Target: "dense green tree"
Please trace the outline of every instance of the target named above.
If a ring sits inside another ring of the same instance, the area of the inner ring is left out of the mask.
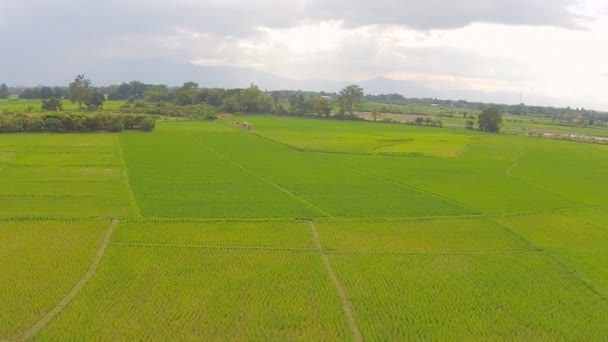
[[[103,105],[105,101],[106,100],[104,95],[99,92],[98,90],[91,88],[90,88],[87,95],[84,99],[83,101],[87,108],[87,109],[92,110],[96,110],[103,107]]]
[[[478,127],[482,130],[489,132],[499,132],[502,126],[503,122],[502,114],[497,106],[488,106],[482,110],[478,117]]]
[[[316,100],[313,107],[315,112],[316,113],[320,116],[327,118],[330,116],[331,110],[331,106],[330,102],[328,98],[324,96],[319,96]]]
[[[179,105],[191,105],[196,103],[198,92],[199,94],[198,85],[196,82],[185,82],[182,87],[176,90],[175,95],[175,102]]]
[[[150,132],[154,130],[155,126],[155,120],[149,117],[146,117],[141,121],[139,125],[140,129],[146,132]]]
[[[19,94],[19,98],[22,99],[35,99],[40,98],[40,89],[38,88],[24,88]]]
[[[84,104],[88,110],[95,110],[102,107],[106,99],[104,95],[97,89],[92,87],[90,79],[86,79],[84,74],[80,74],[75,79],[68,87],[68,98],[74,103],[78,103],[81,110]]]
[[[2,83],[0,86],[0,99],[4,99],[8,98],[9,94],[8,88],[6,84]]]
[[[45,111],[59,111],[63,110],[63,105],[61,100],[56,98],[50,98],[52,99],[43,100],[42,103],[41,109]]]
[[[139,81],[132,81],[128,83],[123,83],[117,86],[111,86],[107,88],[108,100],[138,100],[143,99],[145,91],[151,86],[149,86]]]
[[[230,97],[226,98],[222,101],[221,107],[222,111],[228,112],[229,113],[233,113],[242,111],[242,108],[238,99],[235,95]]]
[[[340,91],[338,99],[340,105],[340,109],[341,113],[346,115],[353,116],[354,114],[354,110],[359,103],[361,103],[364,95],[363,93],[363,89],[357,85],[349,85]]]
[[[63,113],[48,113],[41,115],[10,114],[0,115],[0,132],[72,132],[107,131],[118,132],[125,128],[125,121],[130,120],[124,115],[103,114]],[[145,115],[132,116],[136,123],[128,129],[134,129],[146,131],[153,131],[155,125],[152,117]]]
[[[241,110],[251,113],[255,113],[270,112],[274,106],[274,102],[273,98],[269,95],[264,94],[257,85],[251,84],[248,88],[241,90],[238,95],[238,99],[240,103]]]
[[[302,92],[293,93],[289,98],[290,110],[292,115],[305,115],[313,112],[314,108],[315,101],[307,95]]]
[[[85,74],[80,74],[75,78],[73,82],[69,84],[68,91],[68,97],[70,101],[74,103],[78,103],[79,108],[83,108],[83,105],[87,100],[90,95],[91,82],[89,79],[85,79]]]
[[[222,103],[224,99],[226,91],[225,89],[215,88],[213,88],[208,90],[207,95],[206,102],[210,105],[218,107],[221,106]]]
[[[53,87],[53,97],[60,99],[64,98],[66,93],[66,89],[63,87]]]
[[[145,92],[144,97],[145,101],[158,103],[161,102],[170,102],[171,98],[168,87],[163,85],[155,86],[150,88]]]
[[[55,97],[54,90],[53,92],[53,88],[49,87],[41,87],[39,91],[39,97],[37,98],[44,99],[50,99],[54,97]]]

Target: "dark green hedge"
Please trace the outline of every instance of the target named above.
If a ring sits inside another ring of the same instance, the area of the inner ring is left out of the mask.
[[[0,133],[11,132],[58,132],[62,133],[73,132],[93,132],[100,131],[119,132],[125,130],[130,130],[153,131],[155,127],[155,119],[147,115],[111,114],[104,113],[98,114],[66,113],[53,113],[40,115],[10,114],[0,114]]]

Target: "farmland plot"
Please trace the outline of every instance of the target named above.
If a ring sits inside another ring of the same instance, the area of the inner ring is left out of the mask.
[[[220,218],[253,217],[315,217],[325,215],[319,209],[292,196],[273,184],[219,157],[211,151],[198,143],[196,139],[185,132],[159,132],[154,135],[138,134],[127,134],[120,136],[125,150],[132,185],[143,215],[155,217],[185,217]],[[219,135],[220,142],[226,142],[231,136]]]
[[[522,242],[519,238],[494,222],[482,218],[464,219],[447,218],[444,219],[396,221],[388,220],[324,220],[317,223],[325,249],[330,251],[360,253],[384,253],[388,254],[401,253],[485,253],[534,251],[531,247]]]
[[[310,234],[301,223],[249,223],[221,224],[217,227],[203,223],[186,222],[156,225],[149,222],[131,222],[123,231],[119,230],[91,284],[84,289],[79,297],[40,336],[41,340],[86,339],[92,336],[104,340],[198,340],[202,337],[208,340],[349,340],[350,334],[335,292],[327,278],[318,254],[310,250],[278,250],[270,247],[306,247],[310,245]],[[205,245],[223,245],[241,246],[241,248],[213,248]],[[254,232],[261,232],[265,228],[269,228],[262,239]]]
[[[541,139],[530,139],[520,163],[513,173],[515,176],[541,188],[549,190],[558,195],[588,206],[607,205],[608,182],[600,181],[608,172],[608,159],[605,153],[592,144],[557,141],[549,141]]]
[[[365,340],[608,340],[608,217],[605,199],[606,150],[589,145],[527,138],[508,134],[493,135],[450,128],[439,129],[367,123],[236,115],[221,122],[160,122],[155,133],[89,134],[15,134],[0,136],[0,217],[0,317],[0,339],[16,340],[62,299],[87,270],[110,221],[89,218],[121,218],[96,272],[70,303],[39,332],[38,340],[352,340],[359,330]],[[254,132],[237,129],[231,121],[250,121]]]
[[[493,340],[497,339],[536,340],[557,340],[564,339],[605,340],[608,336],[605,327],[608,323],[608,301],[594,292],[548,256],[527,254],[452,255],[369,255],[331,254],[331,259],[350,296],[362,334],[372,340]]]
[[[127,178],[118,143],[117,136],[100,134],[84,134],[54,135],[42,134],[40,135],[7,135],[0,137],[0,153],[13,155],[0,167],[0,216],[23,217],[100,217],[123,216],[134,214],[137,210],[131,198]],[[27,142],[21,137],[28,137]]]
[[[379,123],[372,126],[374,131],[370,131],[369,123],[359,122],[341,122],[317,120],[306,120],[290,119],[276,120],[274,117],[236,117],[232,120],[248,121],[253,125],[255,133],[267,139],[283,144],[299,151],[356,154],[385,154],[406,156],[411,155],[420,155],[447,158],[452,158],[456,156],[467,146],[470,136],[461,130],[448,132],[435,129],[401,126]]]
[[[392,182],[413,187],[485,213],[503,213],[524,212],[583,205],[580,201],[538,186],[532,181],[518,178],[519,167],[526,161],[520,161],[522,150],[520,144],[524,144],[526,140],[520,141],[520,137],[486,136],[472,142],[470,147],[457,159],[435,158],[413,158],[349,156],[338,155],[330,157],[332,161],[352,167]]]
[[[561,214],[540,214],[538,215],[528,215],[517,217],[501,219],[503,223],[515,231],[534,245],[545,250],[562,262],[565,266],[596,291],[608,297],[608,270],[605,265],[608,260],[608,231],[602,228],[572,217]],[[574,212],[590,214],[584,215],[585,219],[595,220],[598,216],[593,216],[592,211],[575,209]]]
[[[235,133],[201,134],[196,136],[204,146],[209,146],[225,157],[242,165],[256,174],[260,174],[294,194],[338,217],[399,217],[464,214],[474,212],[472,210],[411,188],[398,186],[394,184],[328,160],[325,155],[298,152],[281,145],[261,139],[253,135],[236,132]]]
[[[102,239],[103,233],[109,225],[109,221],[85,221],[81,220],[65,221],[21,220],[1,220],[0,225],[0,284],[0,339],[15,339],[26,329],[35,323],[55,306],[70,290],[86,271]]]

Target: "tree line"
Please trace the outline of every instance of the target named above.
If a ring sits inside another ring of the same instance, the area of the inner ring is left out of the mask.
[[[499,111],[513,115],[541,116],[559,120],[572,122],[579,118],[583,118],[590,121],[597,120],[608,122],[608,113],[604,112],[580,108],[527,105],[523,103],[512,105],[477,102],[462,100],[445,100],[434,98],[407,98],[400,94],[382,94],[378,95],[365,95],[364,101],[397,105],[410,105],[431,106],[436,105],[445,108],[468,109],[481,111],[489,107],[496,107]]]
[[[40,96],[43,92],[47,98],[43,99],[41,108],[46,111],[63,111],[62,99],[65,98],[78,105],[80,109],[97,110],[102,108],[106,98],[110,100],[123,100],[127,102],[119,111],[125,114],[153,114],[165,116],[205,120],[214,120],[219,112],[234,113],[270,113],[280,115],[309,116],[313,115],[318,117],[351,120],[362,120],[355,112],[361,109],[361,105],[365,99],[377,101],[408,102],[402,95],[394,94],[373,96],[364,94],[363,89],[357,85],[346,86],[338,93],[292,91],[263,91],[254,84],[242,89],[202,88],[195,82],[187,82],[179,87],[169,87],[165,85],[151,85],[136,81],[105,87],[93,87],[91,80],[80,74],[66,88],[52,87],[31,88],[23,90],[20,96]],[[479,115],[478,124],[480,129],[498,133],[502,124],[501,110],[495,106],[489,106]],[[410,124],[421,126],[443,127],[440,120],[419,118]],[[12,119],[8,119],[7,127],[17,126],[26,130],[37,125],[16,125]],[[427,104],[431,99],[418,99],[413,102],[420,101]],[[469,121],[466,128],[473,128],[473,124]],[[100,124],[101,130],[110,130],[105,126]],[[78,129],[90,126],[77,124]],[[69,120],[72,116],[68,115],[61,120]],[[22,118],[15,118],[16,122],[23,122]],[[45,117],[52,121],[56,117]],[[80,118],[74,118],[80,123]]]
[[[101,113],[95,114],[73,113],[51,113],[39,115],[28,115],[20,113],[12,113],[8,114],[0,115],[0,132],[4,133],[13,132],[57,132],[61,133],[80,132],[94,132],[99,131],[116,132],[120,132],[124,130],[139,130],[149,132],[154,130],[155,126],[155,119],[147,115],[117,114]]]

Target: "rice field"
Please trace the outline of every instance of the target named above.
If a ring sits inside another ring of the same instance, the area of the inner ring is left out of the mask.
[[[216,122],[160,122],[155,133],[128,132],[117,134],[0,134],[0,340],[307,340],[571,340],[602,341],[608,338],[608,249],[607,150],[592,144],[535,139],[513,133],[490,135],[455,127],[431,128],[363,122],[344,122],[262,116],[232,116]],[[237,120],[251,123],[251,133],[235,127]]]
[[[54,307],[69,291],[87,269],[107,227],[109,222],[101,221],[65,220],[59,221],[37,220],[1,220],[0,225],[0,300],[2,309],[0,313],[0,335],[4,339],[17,339],[20,332],[32,325],[43,315]]]

